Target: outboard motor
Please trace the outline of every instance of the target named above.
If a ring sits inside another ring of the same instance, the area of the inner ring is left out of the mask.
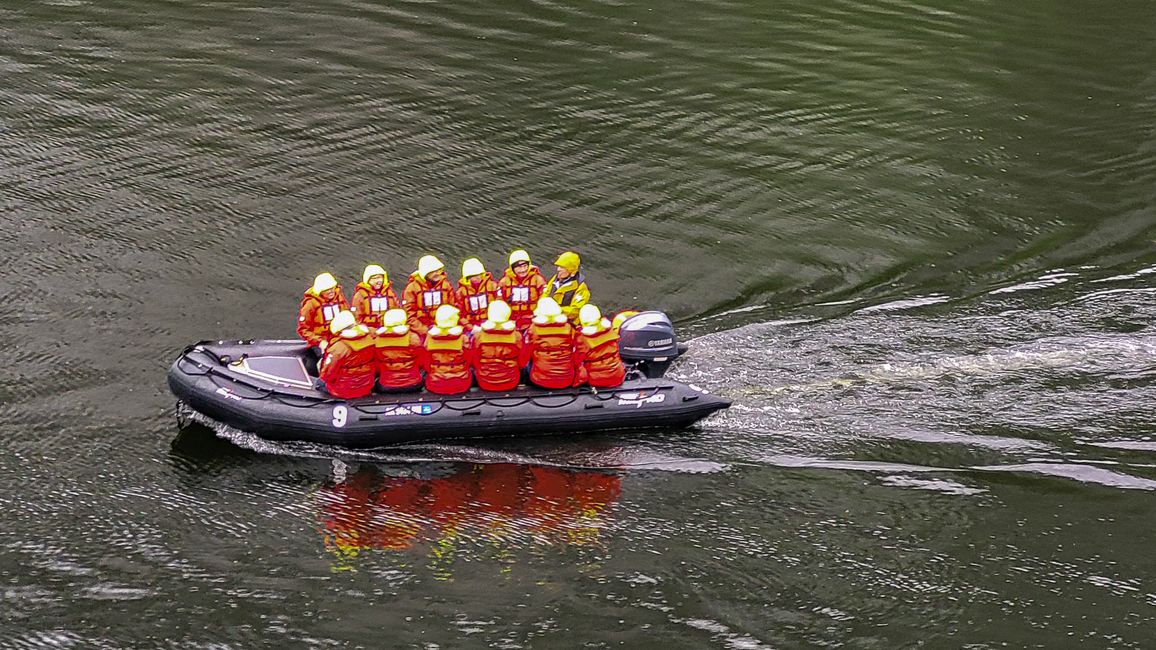
[[[684,349],[678,343],[672,323],[664,313],[657,311],[645,311],[631,317],[622,323],[619,332],[619,347],[620,355],[626,365],[635,368],[648,378],[661,378],[672,362]]]

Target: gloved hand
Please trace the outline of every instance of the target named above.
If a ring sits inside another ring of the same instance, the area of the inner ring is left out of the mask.
[[[319,347],[322,353],[324,353],[329,345],[328,341],[323,340],[319,343]]]

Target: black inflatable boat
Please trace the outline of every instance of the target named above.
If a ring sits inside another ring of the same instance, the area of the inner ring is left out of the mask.
[[[372,447],[419,440],[597,431],[628,428],[685,427],[731,404],[697,387],[663,378],[668,365],[687,348],[677,342],[672,324],[662,312],[642,312],[621,325],[620,353],[628,366],[627,379],[621,387],[597,390],[587,387],[562,390],[546,390],[526,385],[502,394],[473,388],[463,395],[441,396],[425,392],[406,394],[376,394],[352,400],[337,399],[313,386],[317,361],[304,342],[295,340],[205,341],[189,346],[171,366],[167,380],[173,393],[191,409],[211,419],[270,440],[295,440],[354,447]]]

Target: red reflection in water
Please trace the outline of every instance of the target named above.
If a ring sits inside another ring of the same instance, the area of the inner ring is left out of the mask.
[[[432,478],[382,476],[371,468],[359,470],[340,483],[319,487],[321,523],[327,549],[346,558],[364,549],[406,550],[422,542],[431,542],[435,553],[463,537],[501,546],[528,544],[577,545],[596,543],[605,524],[607,509],[621,493],[620,477],[608,473],[512,464],[468,465],[450,475]]]

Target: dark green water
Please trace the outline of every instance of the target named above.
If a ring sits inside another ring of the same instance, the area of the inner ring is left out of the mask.
[[[0,338],[0,648],[478,647],[781,648],[1150,648],[1156,635],[1156,561],[1152,556],[1156,471],[1156,283],[1156,16],[1149,2],[459,2],[58,2],[0,4]],[[435,252],[452,264],[478,254],[493,270],[514,247],[527,247],[540,264],[565,247],[580,250],[598,304],[666,309],[693,347],[673,373],[734,399],[736,406],[692,431],[412,447],[356,455],[327,448],[270,446],[238,432],[178,427],[163,374],[182,346],[205,337],[291,337],[299,294],[318,271],[332,269],[350,287],[366,262],[383,263],[398,283],[423,253]]]

